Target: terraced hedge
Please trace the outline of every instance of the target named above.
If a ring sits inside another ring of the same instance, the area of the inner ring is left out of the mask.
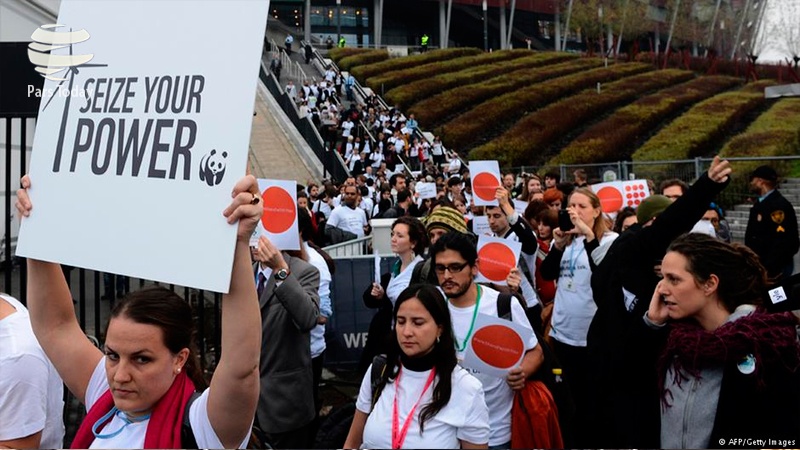
[[[698,104],[664,128],[649,140],[632,155],[633,161],[681,160],[711,153],[718,144],[725,140],[725,136],[734,124],[749,112],[762,105],[764,101],[763,89],[765,81],[748,85],[737,91],[720,94]]]
[[[765,112],[758,117],[744,132],[736,136],[725,145],[720,153],[721,156],[730,157],[775,156],[795,156],[800,154],[800,98],[785,98],[777,101]],[[745,174],[750,172],[763,162],[733,162],[733,168],[736,173]],[[791,163],[784,163],[785,166],[774,166],[779,173],[789,173]]]
[[[406,57],[394,58],[382,62],[366,64],[362,66],[353,67],[352,72],[357,79],[362,81],[374,76],[394,71],[408,68],[433,62],[445,61],[463,56],[480,54],[483,51],[476,48],[451,48],[434,50],[423,53]]]
[[[446,73],[422,79],[395,87],[387,92],[384,97],[392,104],[405,108],[417,102],[452,88],[472,83],[477,80],[485,80],[496,76],[508,74],[520,69],[527,69],[549,65],[564,61],[577,59],[577,55],[565,53],[547,52],[538,52],[524,57],[508,61],[496,62],[490,65],[479,65],[472,68],[451,73]],[[448,63],[439,63],[443,65]]]
[[[487,65],[508,60],[512,60],[531,55],[532,51],[525,49],[511,49],[473,55],[468,55],[441,62],[433,62],[418,66],[389,72],[371,77],[366,80],[366,84],[376,90],[388,90],[401,85],[440,74],[454,72],[473,67]]]
[[[352,55],[342,58],[337,64],[340,70],[345,71],[351,71],[355,67],[361,67],[367,65],[383,62],[388,60],[389,56],[387,51],[378,49]]]
[[[451,120],[443,126],[439,133],[446,141],[448,146],[462,150],[475,147],[482,142],[486,142],[507,128],[528,112],[544,106],[548,103],[582,89],[592,86],[599,82],[604,83],[651,70],[651,65],[637,63],[626,63],[604,68],[600,68],[558,78],[511,91],[488,100],[478,105],[472,105],[471,109]],[[420,110],[417,115],[419,122],[423,123]],[[481,85],[473,85],[474,90]]]
[[[687,81],[694,77],[693,72],[674,69],[669,69],[632,76],[604,85],[600,93],[593,89],[587,89],[575,95],[549,105],[524,117],[499,138],[473,150],[469,157],[475,159],[502,159],[501,164],[519,165],[542,162],[547,155],[547,149],[559,139],[597,117],[648,92]]]
[[[527,88],[537,83],[575,73],[599,67],[601,62],[595,59],[579,59],[559,64],[551,65],[535,69],[520,69],[513,72],[496,76],[474,84],[469,84],[446,91],[428,98],[412,106],[408,110],[416,115],[421,124],[428,128],[432,128],[481,103],[519,89]]]
[[[346,57],[358,54],[362,54],[374,50],[367,48],[359,48],[353,47],[337,48],[339,47],[331,49],[328,53],[328,57],[332,60],[338,65],[338,62],[342,59]]]
[[[689,106],[740,84],[741,80],[737,78],[724,76],[703,76],[642,98],[618,110],[605,119],[588,129],[571,142],[556,156],[549,161],[547,165],[595,163],[625,159],[633,152],[635,143],[665,120]]]

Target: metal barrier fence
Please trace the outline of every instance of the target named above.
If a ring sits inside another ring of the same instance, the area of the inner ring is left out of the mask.
[[[528,166],[514,167],[507,170],[518,175],[535,173],[541,176],[550,171],[558,173],[562,181],[573,182],[573,172],[581,168],[586,172],[589,184],[615,180],[644,179],[652,180],[656,188],[663,181],[670,179],[678,179],[690,183],[697,179],[707,170],[713,158],[698,158],[693,159],[665,161],[622,161],[588,164],[564,165],[545,167]],[[800,156],[783,156],[781,157],[735,157],[727,158],[732,164],[734,172],[731,185],[720,195],[719,202],[724,208],[730,208],[737,204],[745,203],[750,196],[747,175],[759,165],[772,165],[783,178],[800,172]]]

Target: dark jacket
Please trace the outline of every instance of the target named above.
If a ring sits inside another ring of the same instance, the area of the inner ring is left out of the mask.
[[[260,396],[257,411],[257,417],[262,429],[268,433],[281,433],[295,430],[311,422],[315,416],[313,393],[313,381],[310,348],[310,330],[316,326],[319,313],[319,300],[318,293],[320,277],[318,270],[307,262],[284,253],[284,258],[289,265],[292,274],[277,287],[274,271],[259,299],[262,321],[262,347],[260,363]]]
[[[800,248],[800,240],[796,214],[791,204],[778,190],[774,190],[762,201],[755,203],[751,209],[745,235],[745,244],[757,254],[771,277],[777,277],[783,274],[784,270],[792,264],[794,256]]]
[[[641,323],[659,279],[655,274],[654,266],[660,263],[670,243],[681,234],[688,232],[707,210],[709,204],[727,184],[715,183],[704,173],[686,193],[660,214],[651,226],[646,227],[636,224],[624,233],[613,243],[601,264],[592,270],[592,289],[598,309],[588,331],[587,344],[592,372],[593,403],[596,410],[591,413],[597,418],[594,434],[596,445],[603,447],[630,448],[657,448],[660,442],[657,398],[654,391],[657,382],[654,368],[657,355],[653,353],[639,353],[638,347],[632,347],[631,330]],[[623,287],[635,296],[635,300],[626,302],[622,292]]]
[[[359,373],[363,375],[367,370],[376,355],[386,353],[389,345],[389,341],[392,337],[391,333],[391,329],[393,313],[393,307],[391,302],[385,293],[387,287],[391,278],[391,273],[382,274],[380,283],[384,291],[384,295],[381,298],[377,299],[371,295],[372,284],[367,287],[362,296],[365,306],[372,309],[378,309],[370,323],[367,340],[359,364]]]

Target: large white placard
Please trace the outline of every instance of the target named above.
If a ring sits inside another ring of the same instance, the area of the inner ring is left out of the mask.
[[[597,194],[600,200],[603,211],[610,217],[614,218],[619,210],[626,206],[637,208],[641,202],[650,195],[650,192],[646,180],[636,179],[638,180],[607,182],[591,185],[591,189]]]
[[[288,180],[258,179],[259,189],[261,193],[264,210],[261,221],[257,225],[250,242],[251,246],[257,244],[260,235],[265,235],[279,250],[300,250],[300,246],[297,216],[296,182]]]
[[[255,92],[269,4],[269,0],[187,1],[61,1],[57,28],[45,26],[33,31],[30,62],[46,75],[34,142],[30,171],[32,186],[29,192],[34,209],[21,228],[17,253],[22,256],[219,292],[229,290],[236,226],[228,224],[222,213],[231,201],[232,186],[245,174]]]

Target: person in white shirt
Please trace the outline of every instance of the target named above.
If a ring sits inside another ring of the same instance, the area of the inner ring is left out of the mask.
[[[478,312],[498,318],[497,303],[499,292],[484,286],[478,285],[473,281],[478,272],[479,261],[474,240],[466,234],[451,232],[440,237],[430,249],[431,262],[442,290],[448,299],[448,304],[453,323],[453,329],[458,358],[462,360],[473,331]],[[535,336],[531,330],[530,338],[524,343],[525,353],[520,366],[511,369],[505,378],[479,373],[473,373],[482,384],[489,413],[489,422],[491,429],[489,440],[489,447],[510,448],[511,436],[511,411],[514,398],[514,391],[522,389],[527,378],[538,370],[543,361],[543,352]],[[522,304],[516,301],[511,301],[511,317],[514,323],[526,329],[531,329],[527,319]]]
[[[575,399],[575,436],[579,440],[591,426],[592,418],[588,416],[589,405],[585,403],[589,395],[589,372],[591,368],[588,364],[587,337],[590,324],[597,310],[591,284],[592,272],[602,261],[611,245],[618,236],[609,227],[603,215],[600,200],[590,188],[576,188],[568,198],[568,210],[572,226],[571,230],[553,229],[554,240],[549,252],[540,266],[541,275],[546,280],[558,280],[551,322],[550,335],[553,339],[553,348],[563,366],[564,373],[571,375],[565,378]]]
[[[368,229],[367,217],[364,211],[357,207],[359,194],[357,188],[354,184],[345,186],[344,191],[344,200],[343,204],[333,209],[327,223],[327,227],[335,227],[353,233],[359,238],[364,237]]]
[[[28,310],[17,300],[9,296],[0,294],[0,385],[0,448],[62,448],[65,429],[63,422],[63,383],[55,368],[45,354],[35,337],[31,325]]]
[[[480,382],[457,365],[451,320],[445,299],[435,287],[428,285],[413,285],[401,292],[393,311],[394,331],[389,350],[373,390],[372,365],[363,378],[356,406],[356,410],[344,448],[413,448],[469,449],[486,448],[490,433],[489,414]],[[381,364],[381,360],[376,357],[376,364]]]
[[[109,320],[103,350],[98,349],[88,340],[78,324],[69,287],[59,265],[29,258],[27,262],[28,284],[27,296],[32,328],[39,342],[73,395],[86,405],[88,411],[71,446],[77,448],[163,448],[188,448],[182,437],[182,417],[187,408],[190,427],[198,448],[243,448],[249,437],[259,395],[258,363],[261,350],[261,328],[259,307],[251,264],[249,240],[264,211],[256,179],[249,175],[234,184],[232,203],[222,212],[229,224],[237,226],[229,293],[222,295],[221,354],[209,388],[203,390],[205,382],[195,350],[193,316],[189,303],[168,288],[151,286],[132,293],[116,304]],[[31,179],[26,175],[22,180],[17,202],[18,211],[23,220],[36,213],[28,195]],[[196,388],[202,393],[188,406]]]

